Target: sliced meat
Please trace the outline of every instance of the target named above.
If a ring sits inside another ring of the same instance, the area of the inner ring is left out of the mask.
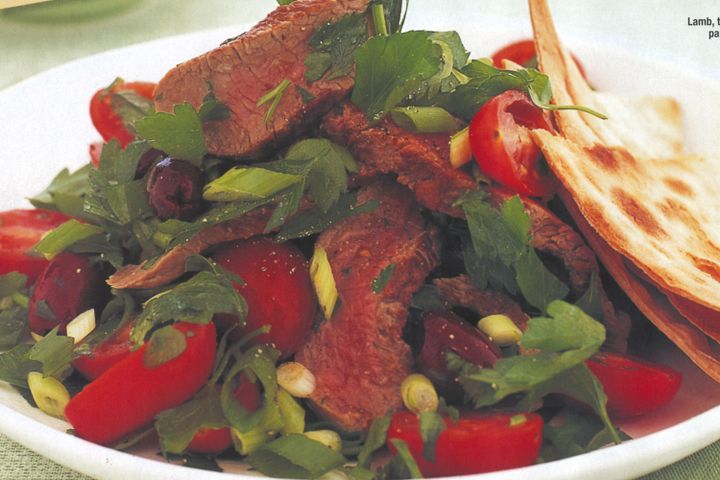
[[[524,331],[527,325],[528,317],[523,311],[519,304],[506,294],[499,291],[478,289],[466,274],[451,278],[440,278],[433,281],[443,302],[449,307],[464,307],[475,312],[481,317],[496,314],[504,314],[511,318],[520,329]]]
[[[237,157],[257,154],[275,142],[281,140],[303,125],[311,123],[344,97],[354,85],[352,75],[329,80],[322,79],[309,85],[304,79],[305,67],[304,62],[311,51],[307,43],[318,28],[349,13],[365,12],[369,0],[298,0],[286,6],[280,6],[265,19],[249,31],[213,50],[181,64],[168,72],[158,85],[155,92],[156,110],[171,111],[174,104],[189,102],[197,108],[201,105],[210,84],[216,97],[230,109],[230,117],[224,120],[208,122],[205,126],[206,141],[209,152],[216,155]],[[264,118],[268,105],[258,107],[257,103],[262,96],[276,87],[285,78],[294,85],[286,89],[271,120],[266,124]],[[315,96],[313,100],[305,104],[295,85]]]
[[[333,141],[348,146],[359,163],[361,176],[371,176],[379,172],[397,174],[397,181],[411,189],[415,194],[419,203],[430,209],[450,214],[456,217],[462,217],[462,211],[452,205],[462,193],[475,188],[476,184],[472,177],[465,172],[451,167],[449,160],[449,134],[422,134],[412,133],[402,129],[386,118],[376,125],[369,125],[363,113],[354,105],[347,103],[338,111],[332,111],[323,119],[323,129]]]
[[[274,206],[265,206],[254,210],[236,219],[208,227],[201,231],[186,242],[173,248],[151,262],[146,261],[138,265],[125,265],[108,279],[108,283],[111,287],[121,289],[155,288],[166,284],[176,279],[184,273],[186,260],[190,257],[202,252],[211,246],[229,241],[246,239],[263,233],[268,222],[273,212]]]
[[[310,399],[315,409],[341,428],[352,431],[367,429],[371,420],[401,406],[400,384],[411,371],[411,354],[409,346],[402,340],[402,332],[413,292],[420,287],[428,273],[439,263],[439,248],[437,231],[426,226],[410,191],[392,182],[382,181],[359,191],[358,200],[379,199],[381,204],[375,211],[346,219],[322,233],[316,244],[326,250],[336,283],[340,304],[331,319],[322,324],[296,358],[315,374],[317,385]],[[383,289],[375,293],[372,286],[373,280],[392,264],[392,275]]]

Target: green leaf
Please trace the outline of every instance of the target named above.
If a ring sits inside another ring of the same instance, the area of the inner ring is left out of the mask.
[[[223,202],[268,198],[281,191],[301,181],[302,176],[278,172],[257,167],[236,167],[231,169],[219,178],[207,184],[203,190],[203,198],[208,201]]]
[[[16,293],[21,292],[26,288],[28,276],[14,271],[0,276],[0,299],[11,296]]]
[[[358,455],[358,467],[368,468],[370,467],[371,457],[374,452],[384,447],[386,443],[387,433],[393,415],[389,413],[383,417],[375,418],[371,425],[364,443]]]
[[[541,457],[546,462],[574,456],[592,451],[613,442],[612,436],[605,425],[598,419],[594,417],[580,414],[571,410],[562,410],[543,425],[543,437]],[[623,440],[630,438],[626,435],[619,432]]]
[[[443,49],[430,38],[431,33],[415,31],[413,32],[398,33],[388,36],[377,36],[368,40],[356,53],[355,87],[352,94],[352,101],[364,111],[368,119],[372,122],[378,121],[391,109],[399,104],[412,93],[422,88],[423,82],[427,82],[443,69]]]
[[[51,376],[65,369],[72,362],[74,347],[74,341],[71,337],[57,335],[57,327],[48,333],[30,349],[27,356],[27,360],[39,362],[42,366],[41,372],[46,376]]]
[[[397,439],[392,439],[391,442],[393,446],[397,449],[397,455],[403,462],[409,474],[410,478],[418,479],[423,477],[421,472],[407,445],[403,440]]]
[[[153,332],[148,343],[148,345],[143,357],[143,365],[149,369],[152,369],[164,364],[180,356],[185,350],[187,346],[185,335],[181,332],[172,326],[168,325]]]
[[[0,311],[0,350],[6,350],[16,346],[28,333],[27,309],[17,305],[11,307]]]
[[[519,288],[524,298],[533,306],[543,311],[551,301],[565,298],[569,292],[569,288],[553,274],[549,270],[542,262],[533,248],[529,248],[519,257],[515,266],[516,270],[516,280]]]
[[[281,225],[285,224],[289,217],[295,214],[300,207],[302,201],[305,188],[305,177],[301,177],[300,181],[294,185],[281,195],[277,201],[277,205],[273,213],[264,230],[265,233],[269,233],[280,227]]]
[[[354,64],[355,52],[367,39],[367,27],[365,16],[361,13],[354,13],[343,16],[336,22],[323,25],[314,33],[309,42],[312,53],[306,57],[305,64],[306,68],[305,79],[309,84],[325,76],[327,80],[331,80],[349,75]]]
[[[432,462],[435,462],[436,444],[437,440],[442,432],[446,429],[447,426],[442,416],[436,412],[422,412],[419,417],[420,434],[423,441],[423,456]]]
[[[334,469],[342,466],[347,461],[341,454],[328,448],[324,445],[303,435],[295,434],[279,438],[261,447],[245,459],[246,463],[265,475],[278,478],[314,479]]]
[[[375,279],[374,278],[371,285],[373,293],[380,293],[385,287],[392,277],[395,268],[395,264],[390,264],[386,267],[385,267]]]
[[[213,91],[212,84],[208,82],[208,92],[204,98],[198,113],[199,118],[203,122],[223,120],[229,118],[231,112],[227,105],[217,100]]]
[[[373,199],[359,205],[356,204],[357,196],[356,192],[351,192],[340,195],[337,202],[325,212],[319,208],[314,209],[294,217],[285,223],[276,236],[276,241],[283,242],[291,239],[307,237],[323,231],[346,218],[374,211],[379,206],[379,202]]]
[[[42,371],[42,364],[37,361],[33,361],[29,360],[28,355],[33,346],[26,344],[19,344],[10,350],[0,353],[0,380],[20,388],[27,389],[27,374],[33,371]]]
[[[283,79],[277,86],[261,96],[256,105],[258,107],[270,102],[268,109],[264,117],[264,122],[266,125],[271,121],[275,111],[277,108],[286,90],[292,83],[289,79]]]
[[[561,301],[554,301],[548,305],[547,310],[551,318],[541,317],[531,319],[520,343],[525,348],[539,351],[531,355],[514,356],[499,359],[492,368],[480,368],[462,361],[457,355],[448,354],[448,365],[450,369],[458,372],[461,385],[477,407],[492,405],[513,394],[524,393],[531,399],[541,397],[549,384],[545,383],[578,366],[599,350],[605,339],[605,328],[576,307]]]
[[[161,449],[165,452],[179,454],[183,452],[189,444],[196,432],[202,428],[221,428],[228,425],[222,413],[219,394],[213,386],[206,386],[189,401],[177,407],[158,414],[155,421],[155,428],[158,434]]]
[[[68,169],[63,169],[59,174],[55,176],[48,187],[42,192],[28,199],[32,205],[38,208],[43,208],[62,212],[76,218],[84,218],[85,213],[83,209],[84,198],[90,191],[90,186],[88,180],[89,171],[96,171],[92,164],[88,164],[71,174]]]
[[[585,292],[577,301],[575,305],[581,309],[590,316],[604,323],[605,323],[604,313],[602,303],[602,294],[600,277],[597,272],[593,272],[590,279],[590,283],[587,290]]]
[[[189,102],[173,106],[173,113],[157,112],[137,121],[135,127],[138,134],[149,142],[153,147],[163,151],[174,158],[187,160],[200,168],[203,156],[207,153],[201,118]]]
[[[134,131],[134,122],[148,115],[154,111],[154,104],[152,100],[145,97],[132,90],[121,90],[110,93],[111,108],[113,112],[119,115],[125,125],[130,131]]]
[[[97,226],[80,222],[74,219],[71,219],[49,232],[34,246],[33,250],[42,255],[49,260],[53,259],[55,256],[77,242],[98,234],[104,232],[103,228]]]
[[[245,317],[246,305],[233,286],[223,275],[203,271],[196,274],[188,280],[158,294],[148,300],[133,329],[131,337],[136,344],[140,344],[153,326],[170,321],[181,321],[202,324],[209,323],[215,313],[225,313],[237,315],[242,319]]]

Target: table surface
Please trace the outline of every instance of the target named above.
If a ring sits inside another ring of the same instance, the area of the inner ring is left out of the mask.
[[[27,12],[0,11],[0,90],[44,70],[71,60],[106,50],[166,36],[236,24],[249,18],[259,19],[276,4],[273,0],[249,1],[201,0],[53,0],[47,7],[73,7],[72,3],[95,3],[98,9],[109,3],[116,2],[115,13],[79,21],[63,19],[43,22],[29,21]],[[716,0],[694,0],[690,2],[678,2],[674,0],[554,0],[552,4],[557,24],[570,25],[578,31],[586,31],[651,52],[654,56],[665,55],[689,67],[720,79],[720,39],[710,39],[707,27],[689,27],[687,19],[712,17],[719,14]],[[5,479],[84,479],[88,477],[57,465],[0,434],[0,478]],[[643,478],[647,480],[720,478],[720,441],[677,463]],[[504,0],[500,2],[477,0],[473,3],[486,14],[527,18],[526,0]],[[437,0],[413,0],[411,11]],[[457,7],[462,0],[442,0],[449,10]],[[129,4],[125,10],[117,2]]]

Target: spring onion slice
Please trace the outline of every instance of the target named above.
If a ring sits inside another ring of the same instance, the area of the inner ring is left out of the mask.
[[[390,112],[390,116],[395,123],[402,128],[408,131],[420,133],[429,133],[456,132],[459,128],[458,121],[447,111],[441,107],[427,106],[418,107],[416,106],[400,107],[393,108]]]

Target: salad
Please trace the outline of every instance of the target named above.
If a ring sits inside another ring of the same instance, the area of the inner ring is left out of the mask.
[[[156,86],[121,80],[99,91],[91,102],[91,116],[107,144],[92,147],[96,165],[61,174],[34,202],[39,210],[7,213],[25,221],[18,228],[36,234],[13,259],[18,261],[4,278],[5,320],[16,322],[4,359],[3,379],[30,393],[41,410],[68,419],[76,435],[98,443],[122,447],[155,436],[165,456],[236,455],[266,475],[315,477],[340,468],[348,476],[438,476],[488,471],[546,461],[622,440],[611,419],[643,414],[668,402],[680,386],[677,372],[626,355],[627,319],[604,293],[611,279],[602,276],[594,256],[553,197],[560,185],[545,167],[528,129],[556,130],[547,77],[531,67],[516,68],[529,60],[505,52],[496,64],[469,58],[459,38],[451,32],[399,32],[400,7],[390,3],[370,6],[370,38],[364,2],[345,2],[346,9],[320,21],[301,45],[304,70],[284,72],[233,97],[219,77],[186,77],[199,62],[179,66]],[[239,42],[251,47],[268,24],[276,32],[315,14],[324,2],[299,0],[271,15],[264,23],[201,60],[210,65]],[[37,259],[24,254],[30,247],[46,261],[35,271],[25,268]],[[38,343],[21,343],[26,323]]]

